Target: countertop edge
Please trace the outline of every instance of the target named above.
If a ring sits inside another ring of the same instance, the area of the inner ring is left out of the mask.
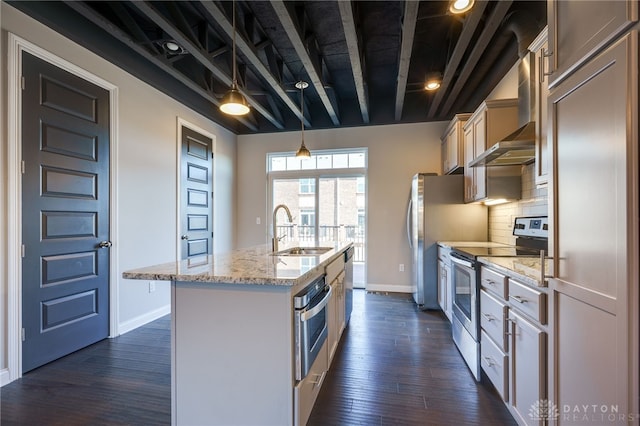
[[[134,269],[122,272],[121,278],[135,280],[150,280],[212,284],[252,285],[265,286],[280,286],[293,287],[307,282],[324,273],[326,266],[341,256],[348,249],[353,246],[353,242],[334,242],[335,246],[332,253],[315,266],[296,277],[295,276],[283,278],[262,276],[233,276],[225,274],[213,275],[205,270],[201,273],[185,274],[179,272],[181,262],[171,262]],[[250,253],[257,258],[263,258],[268,256],[268,259],[275,257],[269,252],[264,250],[263,245],[234,250],[216,255],[209,255],[204,266],[215,263],[216,256],[221,256],[217,259],[243,253]],[[161,272],[145,271],[145,269],[162,268],[174,269],[175,272]],[[277,258],[285,256],[274,256]]]
[[[514,257],[479,257],[477,258],[479,262],[496,270],[526,285],[540,289],[547,287],[545,283],[539,279],[521,273],[498,263],[500,260],[505,261],[505,260],[522,259],[522,257],[512,256]]]

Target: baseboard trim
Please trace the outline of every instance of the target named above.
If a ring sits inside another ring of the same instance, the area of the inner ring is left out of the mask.
[[[124,334],[137,328],[171,313],[171,304],[165,306],[132,319],[128,321],[119,324],[118,330],[120,335]]]
[[[405,285],[383,284],[373,284],[367,283],[365,287],[365,291],[385,292],[402,293],[412,293],[412,285]]]
[[[7,368],[3,368],[5,369],[0,370],[0,387],[4,386],[10,383],[10,376],[9,369]]]

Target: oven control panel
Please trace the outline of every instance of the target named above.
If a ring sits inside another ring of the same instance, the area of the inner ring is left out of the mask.
[[[535,217],[516,217],[515,220],[513,230],[513,235],[520,236],[538,238],[548,238],[548,216],[537,216]]]

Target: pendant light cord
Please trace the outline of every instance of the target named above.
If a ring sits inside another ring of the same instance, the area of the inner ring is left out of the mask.
[[[236,21],[235,4],[235,0],[232,3],[232,27],[233,25],[232,41],[232,86],[237,86],[236,67]]]
[[[301,128],[302,142],[304,145],[304,97],[303,99],[304,86],[301,81],[300,87],[301,93]]]

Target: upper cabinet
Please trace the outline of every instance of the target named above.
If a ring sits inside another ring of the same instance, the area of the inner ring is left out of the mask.
[[[549,87],[553,87],[604,48],[638,20],[638,1],[588,1],[548,0],[549,50],[545,49],[543,56],[547,57],[545,72],[549,74]]]
[[[463,126],[472,114],[456,114],[447,127],[441,139],[442,143],[441,152],[442,150],[442,174],[453,174],[462,173],[464,166],[464,143]]]
[[[512,176],[511,167],[487,168],[483,166],[469,167],[469,163],[498,141],[518,127],[518,99],[502,99],[498,100],[488,100],[482,103],[463,126],[465,153],[464,188],[465,192],[464,196],[465,202],[485,201],[493,197],[497,189],[502,189],[492,183],[504,182],[498,175]],[[515,190],[520,191],[519,180]],[[519,177],[520,172],[518,167],[517,173]],[[504,195],[503,191],[500,196]]]
[[[534,63],[530,70],[530,77],[534,82],[534,106],[536,142],[535,147],[535,185],[542,185],[548,183],[549,158],[547,138],[547,132],[548,114],[547,101],[549,93],[548,77],[545,73],[546,52],[548,51],[548,28],[546,27],[532,43],[529,47],[534,56]]]

